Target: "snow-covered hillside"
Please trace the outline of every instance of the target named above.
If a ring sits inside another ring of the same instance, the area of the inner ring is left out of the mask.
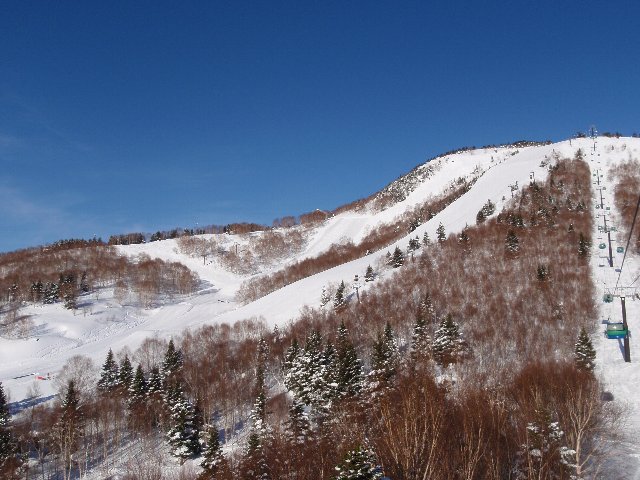
[[[594,173],[601,173],[601,185],[609,187],[603,191],[605,205],[613,208],[612,187],[606,180],[606,169],[619,162],[640,156],[640,138],[599,138],[594,151],[592,139],[580,139],[541,146],[517,148],[511,147],[468,151],[437,158],[426,165],[432,170],[403,200],[381,211],[368,207],[358,211],[348,211],[330,218],[319,226],[305,232],[306,242],[302,250],[286,262],[313,257],[346,240],[358,243],[375,227],[391,222],[406,211],[443,192],[459,178],[479,177],[470,190],[430,220],[385,249],[298,281],[246,305],[239,305],[234,298],[239,286],[248,276],[229,272],[214,258],[190,257],[181,253],[177,240],[167,240],[144,244],[118,247],[121,252],[132,257],[142,254],[182,263],[197,273],[203,281],[202,289],[194,295],[173,300],[151,309],[118,303],[111,288],[81,297],[78,311],[64,310],[60,305],[28,306],[23,310],[34,319],[36,327],[33,335],[25,339],[0,339],[0,379],[14,402],[22,401],[37,381],[44,399],[56,392],[52,382],[35,380],[34,375],[55,375],[69,358],[75,355],[86,355],[100,366],[108,349],[118,350],[126,346],[133,350],[147,337],[157,335],[167,338],[189,327],[218,322],[230,323],[249,318],[263,319],[268,328],[295,320],[303,306],[319,306],[322,287],[353,281],[355,275],[363,276],[368,265],[381,270],[387,252],[398,246],[405,249],[410,238],[427,234],[435,239],[437,226],[442,223],[447,233],[459,232],[467,225],[475,224],[477,211],[489,198],[499,210],[511,197],[513,188],[547,176],[549,162],[555,157],[573,157],[578,149],[582,149]],[[617,340],[598,339],[598,367],[604,383],[617,401],[626,402],[632,413],[627,433],[640,432],[637,407],[640,379],[633,362],[639,344],[633,335],[631,339],[632,364],[624,363]],[[615,286],[623,254],[615,253],[613,269],[603,262],[601,249],[594,249],[593,270],[601,294]],[[628,251],[619,285],[630,285],[640,271],[640,259]],[[227,250],[246,247],[249,236],[215,235],[215,240],[220,247]],[[627,294],[627,316],[633,332],[640,311],[637,299],[629,290]],[[602,304],[601,298],[595,298],[601,304],[599,320],[620,317],[620,303]],[[626,466],[630,455],[640,451],[640,444],[630,436],[627,440]],[[636,476],[640,471],[640,458],[635,467]],[[594,235],[599,243],[602,233],[598,231]],[[271,265],[263,274],[277,268]]]

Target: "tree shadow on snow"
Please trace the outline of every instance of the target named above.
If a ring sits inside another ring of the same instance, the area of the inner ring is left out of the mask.
[[[8,404],[9,411],[12,416],[24,410],[49,401],[53,399],[56,395],[50,395],[48,396],[27,398],[20,401],[14,402]]]

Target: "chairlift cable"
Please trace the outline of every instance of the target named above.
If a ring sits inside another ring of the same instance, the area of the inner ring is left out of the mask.
[[[620,269],[618,277],[616,284],[616,289],[617,289],[626,257],[628,250],[631,238],[632,237],[636,221],[639,209],[640,209],[640,195],[638,201],[635,212],[631,227],[629,233]]]

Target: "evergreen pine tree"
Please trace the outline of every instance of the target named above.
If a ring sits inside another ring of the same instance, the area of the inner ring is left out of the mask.
[[[72,310],[76,310],[77,308],[77,303],[76,296],[74,292],[68,292],[64,294],[64,307],[67,309]]]
[[[438,364],[445,367],[453,363],[456,363],[459,358],[464,352],[466,346],[463,340],[458,324],[454,322],[450,313],[440,324],[439,328],[435,332],[432,344],[432,355]]]
[[[382,334],[378,334],[378,337],[373,347],[373,353],[371,362],[372,370],[369,374],[374,389],[389,384],[397,372],[397,368],[399,363],[399,350],[392,327],[387,323]]]
[[[431,245],[431,241],[429,236],[427,232],[425,230],[422,241],[424,245],[425,246],[427,247]]]
[[[442,223],[439,223],[439,225],[436,231],[437,241],[441,244],[446,240],[446,236],[445,229]]]
[[[419,307],[413,329],[411,345],[411,358],[415,365],[416,364],[423,362],[430,356],[431,339],[427,330],[427,320],[429,317],[428,306],[423,302]],[[428,294],[426,298],[430,301]]]
[[[250,414],[251,428],[247,444],[247,449],[243,461],[245,476],[249,478],[253,478],[263,480],[268,480],[271,478],[264,450],[266,441],[270,433],[266,420],[266,394],[265,379],[266,357],[267,355],[266,344],[262,338],[258,345],[256,372],[255,399],[254,405]]]
[[[420,304],[418,310],[418,316],[422,316],[427,323],[432,322],[430,323],[436,322],[437,318],[434,306],[430,295],[427,291],[423,300]]]
[[[3,466],[10,458],[14,457],[16,446],[9,424],[10,418],[7,401],[1,381],[0,384],[0,472]]]
[[[334,362],[335,352],[332,346],[323,349],[322,338],[318,332],[314,330],[307,339],[304,348],[294,359],[285,376],[285,385],[301,402],[312,407],[319,420],[323,418],[331,404],[331,400],[335,395],[335,367]]]
[[[335,310],[339,310],[343,309],[346,305],[345,289],[346,289],[344,282],[345,281],[341,281],[341,283],[338,287],[335,294],[334,301],[333,305]]]
[[[325,286],[323,286],[322,289],[321,297],[320,302],[321,306],[323,307],[330,302],[331,299],[329,294],[327,291]]]
[[[285,375],[290,371],[294,364],[294,363],[300,352],[300,348],[298,340],[294,337],[292,341],[291,346],[286,350],[283,364],[283,368]]]
[[[207,479],[215,480],[217,473],[220,473],[228,468],[228,464],[223,454],[219,436],[218,427],[214,424],[207,427],[205,437],[205,444],[202,451],[202,456],[203,458],[200,465],[204,470]]]
[[[43,304],[52,304],[58,301],[59,295],[59,288],[57,284],[53,282],[49,282],[44,286],[43,299]]]
[[[578,368],[588,371],[592,371],[595,367],[595,362],[596,352],[593,346],[590,338],[585,328],[582,327],[578,337],[577,343],[575,345],[575,362]]]
[[[103,392],[113,392],[119,385],[119,370],[112,351],[113,350],[109,349],[104,365],[103,364],[101,375],[97,385],[99,390]]]
[[[537,268],[537,274],[536,274],[538,281],[543,282],[547,280],[549,276],[549,267],[543,264],[539,264]]]
[[[157,393],[162,393],[163,389],[162,374],[157,366],[153,366],[151,371],[149,377],[147,384],[147,393],[149,396],[153,395]]]
[[[141,363],[137,367],[134,377],[130,384],[128,391],[128,405],[132,408],[142,405],[145,401],[148,393],[148,388]]]
[[[120,365],[118,375],[118,382],[121,387],[127,392],[133,380],[133,374],[134,376],[133,368],[129,359],[128,355],[125,354],[125,356]]]
[[[365,277],[364,275],[365,282],[371,282],[375,280],[375,275],[372,267],[370,266],[372,265],[368,265],[367,270],[366,268]]]
[[[590,242],[586,239],[582,233],[580,233],[579,236],[578,251],[578,255],[582,257],[584,257],[588,255],[591,247]]]
[[[465,229],[462,230],[458,236],[458,241],[459,245],[461,245],[465,251],[469,249],[470,244],[470,240],[465,227]]]
[[[363,382],[363,368],[362,363],[358,357],[355,348],[349,339],[347,329],[343,320],[339,327],[337,337],[337,350],[335,370],[337,387],[336,388],[338,397],[343,398],[356,396],[362,390]]]
[[[542,407],[535,410],[535,419],[527,424],[526,442],[517,453],[515,469],[516,478],[545,478],[559,478],[578,479],[583,477],[576,476],[575,451],[564,446],[564,433],[560,427],[559,422],[553,420],[551,413],[546,408]]]
[[[180,459],[181,465],[187,459],[196,455],[200,452],[199,433],[196,427],[195,422],[194,408],[191,402],[188,401],[184,395],[181,385],[177,382],[173,385],[168,387],[168,390],[165,396],[165,403],[170,417],[169,428],[167,432],[167,439],[173,455]]]
[[[376,457],[372,451],[358,447],[357,449],[349,451],[346,455],[344,461],[340,465],[336,467],[337,475],[333,478],[336,480],[379,480],[383,478],[382,470],[377,464]]]
[[[325,409],[329,407],[332,400],[338,396],[337,387],[338,387],[337,380],[337,371],[336,367],[337,359],[337,354],[334,345],[329,341],[326,342],[322,357],[322,366],[323,378],[321,383],[323,390],[321,394],[322,398],[322,405]]]
[[[65,474],[70,473],[73,463],[73,455],[77,448],[83,430],[84,420],[84,416],[80,407],[79,395],[75,387],[74,381],[70,380],[67,385],[66,393],[61,405],[61,413],[59,418],[52,430],[53,438],[60,453]]]
[[[401,267],[404,263],[405,259],[404,255],[401,249],[397,246],[396,247],[393,254],[391,258],[391,265],[393,268],[397,268]]]
[[[162,366],[161,371],[162,376],[166,379],[168,377],[179,370],[183,366],[183,362],[182,355],[180,351],[176,349],[174,344],[173,339],[170,339],[165,355]]]
[[[491,216],[495,211],[495,204],[489,199],[483,206],[480,212],[483,218],[483,220]]]
[[[291,405],[289,408],[289,417],[286,426],[286,433],[288,438],[291,443],[303,446],[311,434],[311,429],[309,419],[304,407],[304,404],[298,398],[294,397]]]
[[[420,247],[420,241],[418,236],[415,237],[409,240],[409,242],[407,250],[411,252],[417,251]]]
[[[519,240],[517,236],[513,230],[509,230],[505,241],[505,245],[506,251],[510,254],[514,254],[518,253],[519,249]]]

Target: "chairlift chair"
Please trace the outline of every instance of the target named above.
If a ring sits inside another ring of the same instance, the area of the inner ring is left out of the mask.
[[[608,323],[607,325],[605,335],[606,333],[607,338],[612,339],[625,338],[629,333],[628,329],[625,329],[623,323]]]

